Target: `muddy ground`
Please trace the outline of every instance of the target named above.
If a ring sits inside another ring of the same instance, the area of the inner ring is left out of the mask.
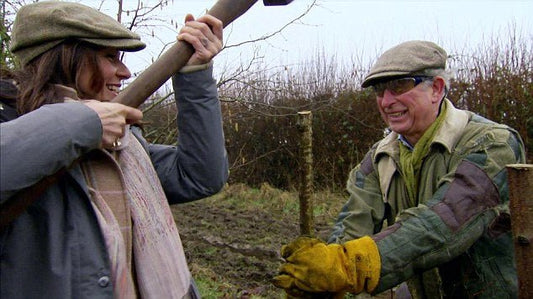
[[[204,298],[283,298],[283,292],[273,286],[270,281],[275,274],[280,264],[279,250],[282,245],[296,238],[299,234],[298,192],[283,192],[265,185],[258,190],[239,185],[227,187],[219,194],[206,199],[172,207],[181,236],[191,271],[197,282]],[[318,237],[326,240],[334,219],[345,199],[341,196],[329,194],[315,199],[315,209],[314,226]]]

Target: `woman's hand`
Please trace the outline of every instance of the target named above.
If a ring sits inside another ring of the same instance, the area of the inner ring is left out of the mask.
[[[117,103],[106,102],[102,102],[95,100],[84,100],[83,103],[95,111],[98,115],[101,121],[103,130],[102,135],[101,147],[104,148],[111,149],[117,146],[118,140],[124,136],[126,124],[131,124],[139,122],[142,119],[143,115],[141,111],[137,109]]]
[[[187,14],[185,18],[185,26],[180,31],[177,38],[179,40],[186,41],[194,47],[195,51],[191,58],[188,61],[187,65],[198,65],[210,62],[212,58],[220,52],[223,46],[223,25],[221,21],[210,15],[205,15],[195,20],[191,14]]]

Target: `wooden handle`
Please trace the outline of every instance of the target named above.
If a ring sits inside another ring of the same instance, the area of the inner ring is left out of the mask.
[[[122,104],[133,107],[138,107],[152,94],[184,66],[193,54],[194,50],[192,46],[186,42],[182,41],[178,41],[173,45],[124,89],[113,101]],[[222,20],[224,28],[248,10],[258,0],[220,0],[206,13]]]

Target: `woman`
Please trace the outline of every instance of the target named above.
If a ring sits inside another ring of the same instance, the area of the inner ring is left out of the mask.
[[[199,199],[217,193],[227,181],[228,168],[224,145],[220,107],[215,83],[212,77],[212,59],[222,48],[222,25],[219,20],[207,15],[196,20],[189,14],[177,38],[191,44],[196,49],[187,66],[172,78],[179,113],[177,146],[148,144],[135,124],[142,120],[142,111],[110,101],[118,94],[122,81],[132,75],[120,59],[120,51],[138,51],[145,47],[138,36],[104,14],[81,4],[64,2],[39,2],[24,6],[19,10],[13,26],[11,49],[23,66],[14,75],[18,90],[17,107],[20,117],[1,124],[1,208],[7,203],[28,200],[27,188],[46,178],[53,178],[30,206],[17,215],[0,233],[0,298],[7,298],[193,298],[198,297],[186,262],[178,232],[168,205]]]

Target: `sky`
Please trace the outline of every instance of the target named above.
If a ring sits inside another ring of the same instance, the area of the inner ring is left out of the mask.
[[[264,41],[237,47],[229,47],[215,58],[215,69],[234,66],[249,62],[255,54],[261,56],[263,63],[273,66],[280,65],[294,65],[309,62],[321,56],[327,58],[334,57],[339,63],[358,61],[363,65],[373,60],[383,51],[401,42],[414,39],[423,39],[437,42],[449,52],[471,51],[494,38],[506,41],[510,32],[515,31],[518,37],[526,39],[531,46],[533,38],[533,19],[530,15],[533,10],[533,0],[428,0],[424,1],[406,0],[377,0],[373,1],[355,0],[295,0],[288,5],[276,7],[266,6],[259,0],[251,9],[225,28],[224,37],[226,45],[233,45],[250,40],[258,39],[276,32],[292,21],[296,20],[275,36]],[[148,44],[142,55],[135,54],[126,57],[126,62],[134,72],[142,71],[162,51],[164,44],[174,41],[177,29],[169,30],[163,26],[154,31],[155,39],[139,33]],[[157,13],[158,17],[165,19],[174,19],[178,26],[182,24],[186,12],[199,17],[215,4],[216,0],[169,0],[170,5]],[[107,11],[103,8],[104,12],[114,16],[115,11],[111,9]],[[82,1],[89,5],[100,0]]]

